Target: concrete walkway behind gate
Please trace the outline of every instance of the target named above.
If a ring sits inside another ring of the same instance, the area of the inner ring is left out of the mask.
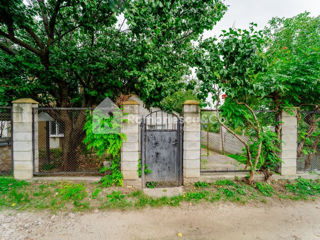
[[[244,170],[246,166],[240,163],[236,160],[226,155],[225,155],[209,150],[209,156],[207,156],[207,152],[206,149],[202,149],[201,170],[204,171],[231,171]]]

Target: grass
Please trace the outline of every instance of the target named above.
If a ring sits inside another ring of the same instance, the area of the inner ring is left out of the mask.
[[[0,209],[33,210],[70,211],[80,211],[96,209],[139,209],[148,207],[178,206],[184,203],[197,204],[203,202],[214,202],[221,201],[236,202],[244,204],[250,201],[266,202],[270,199],[307,200],[314,200],[320,197],[320,181],[300,178],[294,181],[280,181],[270,184],[259,182],[250,186],[238,180],[219,180],[213,183],[201,182],[196,182],[192,187],[186,187],[183,195],[171,197],[152,198],[146,195],[140,190],[117,187],[105,188],[99,184],[95,183],[47,182],[35,182],[31,183],[16,180],[10,177],[0,177]]]
[[[236,154],[227,154],[228,157],[229,155],[229,157],[234,159],[240,163],[245,164],[247,163],[247,158],[244,156]]]

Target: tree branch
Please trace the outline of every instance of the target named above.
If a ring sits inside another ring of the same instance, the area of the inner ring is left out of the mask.
[[[29,33],[29,34],[34,40],[38,46],[42,49],[44,48],[44,44],[42,42],[35,33],[29,26],[25,26],[26,31]]]
[[[10,35],[6,33],[1,30],[0,31],[0,35],[1,35],[15,43],[29,50],[39,56],[41,55],[41,52],[32,46],[24,42],[19,39],[18,39],[13,35],[10,34]]]
[[[46,32],[49,37],[50,34],[48,25],[48,18],[44,10],[42,5],[45,5],[43,0],[37,0],[40,8],[41,10],[43,21],[45,29]]]
[[[1,49],[10,55],[15,55],[15,52],[11,49],[5,45],[0,42],[0,49]]]
[[[49,36],[53,41],[54,37],[54,29],[56,22],[57,17],[59,12],[62,0],[58,0],[56,3],[53,13],[53,14],[50,20],[49,25]]]

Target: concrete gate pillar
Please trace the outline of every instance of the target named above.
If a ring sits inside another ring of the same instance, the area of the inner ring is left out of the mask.
[[[296,108],[294,109],[288,109],[288,111],[289,112],[283,111],[282,114],[282,130],[281,141],[282,139],[281,148],[281,157],[282,161],[281,168],[281,175],[286,176],[290,175],[294,175],[296,174],[297,148],[297,138],[298,132],[297,134],[298,127],[296,113],[297,109]]]
[[[33,136],[33,122],[32,109],[38,107],[38,103],[31,99],[19,99],[12,102],[13,104],[13,150],[14,172],[14,177],[17,179],[31,179],[33,176],[33,146],[32,142]],[[38,128],[36,116],[34,116],[35,120],[34,130],[34,134],[37,134]],[[35,145],[35,151],[38,151],[37,143]]]
[[[121,150],[121,171],[123,175],[124,183],[127,185],[133,185],[137,187],[141,187],[141,181],[138,174],[139,152],[139,111],[140,106],[139,103],[133,100],[123,102],[122,104],[124,116],[123,117],[126,121],[122,123],[121,131],[126,135],[127,139],[123,144]]]
[[[201,133],[200,111],[199,102],[192,100],[188,100],[183,104],[184,125],[183,148],[183,172],[184,184],[192,183],[199,180],[200,174],[201,148],[201,142],[200,131]]]

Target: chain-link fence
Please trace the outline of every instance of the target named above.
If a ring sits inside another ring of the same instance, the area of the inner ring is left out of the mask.
[[[13,169],[12,150],[12,118],[12,112],[10,107],[0,107],[0,175],[6,175],[11,174]]]
[[[87,148],[83,141],[86,135],[84,128],[87,115],[90,113],[91,109],[53,108],[39,108],[37,109],[33,109],[33,138],[34,166],[35,174],[57,174],[76,173],[97,174],[99,170],[102,166],[103,162],[97,155],[87,149]],[[38,121],[35,121],[36,114],[38,114]]]
[[[298,135],[297,158],[297,171],[320,171],[320,111],[318,107],[313,110],[309,110],[307,111],[303,109],[299,110],[297,115],[298,123]]]
[[[251,134],[251,140],[255,139],[250,132],[250,128],[245,125],[232,129],[230,120],[224,119],[220,116],[227,127],[231,129],[237,134],[238,138],[219,123],[216,110],[201,110],[201,172],[236,172],[247,171],[247,161],[245,151],[245,145],[242,141],[248,143],[252,143],[249,138]],[[274,111],[265,110],[263,111],[254,111],[260,123],[263,124],[264,128],[275,132],[276,119]],[[252,132],[252,125],[251,130]]]

